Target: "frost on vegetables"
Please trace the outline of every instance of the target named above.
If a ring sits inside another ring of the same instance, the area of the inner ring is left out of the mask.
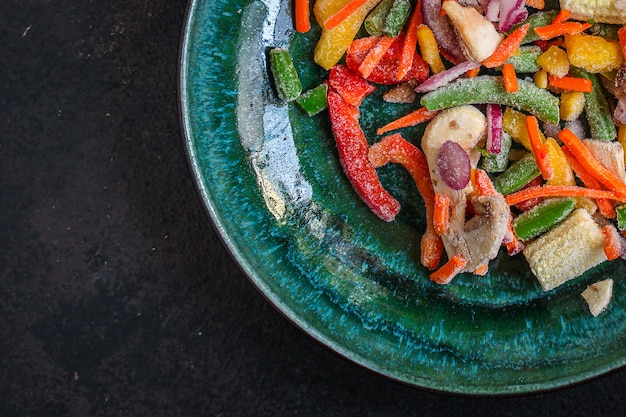
[[[366,206],[383,221],[392,222],[402,206],[379,180],[377,169],[389,163],[401,164],[413,178],[424,201],[427,227],[421,242],[421,260],[435,283],[446,284],[459,274],[486,275],[491,261],[504,249],[511,257],[521,253],[543,289],[547,292],[607,261],[625,257],[623,233],[626,237],[626,173],[623,147],[626,141],[626,8],[616,0],[561,0],[560,9],[546,10],[544,1],[500,0],[470,1],[419,0],[317,0],[311,5],[305,0],[297,0],[294,19],[298,33],[310,30],[309,8],[321,31],[312,59],[329,73],[326,80],[304,92],[291,66],[280,63],[271,66],[277,90],[282,100],[296,102],[311,118],[327,109],[338,153],[345,174]],[[414,109],[396,120],[380,122],[376,138],[367,138],[359,123],[360,105],[377,89],[384,89],[383,99],[391,103],[413,103]],[[608,290],[601,285],[603,296],[592,305],[602,307]],[[289,63],[283,49],[269,52]],[[413,133],[415,125],[424,125],[422,136]]]

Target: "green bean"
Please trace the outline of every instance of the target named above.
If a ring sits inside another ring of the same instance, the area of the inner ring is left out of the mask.
[[[506,62],[511,64],[514,66],[516,73],[533,73],[539,70],[541,66],[537,63],[537,59],[541,54],[542,52],[540,47],[532,45],[533,46],[521,46],[519,49],[519,53],[511,56]]]
[[[505,105],[523,110],[552,125],[557,125],[559,121],[559,99],[546,90],[537,87],[532,81],[518,80],[519,91],[515,93],[508,93],[505,89],[501,77],[485,75],[471,78],[460,79],[424,95],[421,99],[421,104],[431,111],[438,110],[468,104],[492,103]]]
[[[622,204],[615,207],[617,223],[618,225],[618,229],[621,231],[626,230],[626,204]]]
[[[287,102],[296,99],[302,91],[302,86],[291,57],[288,51],[282,48],[272,48],[269,53],[270,59],[270,66],[279,98]]]
[[[383,31],[386,36],[393,37],[398,36],[410,14],[411,10],[411,5],[409,0],[394,0],[394,1],[385,20],[384,30]]]
[[[395,0],[382,0],[374,9],[368,16],[365,20],[364,25],[365,28],[368,33],[373,36],[378,36],[383,34],[385,24],[385,20],[388,15],[391,8]]]
[[[565,219],[574,210],[576,203],[575,199],[571,198],[556,198],[546,200],[518,216],[512,223],[513,230],[518,237],[523,240],[527,240],[546,232],[551,229]]]
[[[605,141],[609,141],[616,138],[617,132],[610,108],[604,94],[603,89],[596,75],[588,72],[580,68],[572,66],[570,72],[574,77],[578,77],[590,79],[593,84],[593,90],[589,93],[585,93],[585,113],[589,126],[590,133],[592,138]]]
[[[504,172],[494,179],[493,183],[496,190],[502,194],[507,195],[521,189],[522,188],[535,178],[540,175],[540,171],[538,167],[533,154],[529,153],[512,165]]]
[[[328,105],[327,102],[327,93],[328,87],[326,83],[323,83],[301,94],[295,101],[310,117],[326,109]]]
[[[501,172],[505,171],[507,167],[509,162],[508,158],[510,149],[512,142],[511,136],[503,131],[502,136],[501,151],[497,154],[489,154],[486,150],[483,156],[481,166],[486,172],[491,173]]]
[[[513,31],[518,27],[528,23],[531,25],[526,35],[522,41],[522,44],[527,44],[539,40],[539,36],[534,32],[534,28],[547,25],[551,23],[557,13],[556,11],[552,11],[548,12],[539,12],[532,14],[524,21],[512,27],[507,34]]]

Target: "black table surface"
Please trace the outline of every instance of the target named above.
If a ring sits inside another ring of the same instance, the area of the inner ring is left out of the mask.
[[[469,398],[429,392],[396,383],[350,363],[309,338],[269,305],[239,270],[217,236],[198,196],[186,159],[178,115],[177,78],[180,39],[187,3],[182,0],[1,0],[0,5],[0,171],[0,416],[427,416],[600,416],[625,415],[624,391],[626,371],[618,371],[595,380],[553,392],[507,398]]]

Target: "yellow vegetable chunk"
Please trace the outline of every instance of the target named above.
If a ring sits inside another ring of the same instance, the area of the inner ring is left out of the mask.
[[[438,44],[432,31],[427,25],[420,25],[417,30],[417,39],[422,57],[428,64],[433,74],[436,74],[446,69],[440,56]]]
[[[549,73],[558,77],[563,77],[567,75],[569,71],[570,65],[567,52],[560,48],[553,45],[537,58],[537,63],[545,70]]]
[[[565,44],[569,61],[571,65],[582,68],[591,73],[608,72],[619,68],[623,61],[623,57],[620,45],[618,41],[611,41],[598,36],[581,34],[575,35],[565,35]]]
[[[584,93],[575,91],[563,91],[560,97],[560,115],[561,119],[567,121],[571,121],[576,119],[580,116],[584,109],[585,103],[585,97]]]
[[[565,185],[570,186],[576,184],[575,177],[565,154],[554,138],[547,138],[545,144],[548,150],[548,158],[553,171],[553,177],[547,181],[548,185]]]
[[[526,126],[526,114],[508,107],[506,107],[503,113],[503,130],[510,135],[512,139],[524,146],[527,150],[532,151],[532,149]],[[545,140],[545,138],[540,131],[541,140]]]
[[[546,89],[548,86],[548,74],[546,70],[542,68],[535,73],[533,78],[535,83],[539,88]]]
[[[548,291],[553,289],[576,277],[580,276],[588,270],[607,260],[604,250],[604,238],[601,229],[585,209],[576,209],[567,219],[551,230],[527,245],[523,252],[533,273],[537,278],[543,290]]]
[[[322,33],[314,52],[314,61],[319,65],[327,70],[331,68],[341,59],[359,30],[368,13],[382,0],[368,0],[365,4],[360,7],[337,26],[330,30],[322,30]],[[323,23],[349,3],[351,0],[317,0],[313,9],[316,20],[323,28]]]

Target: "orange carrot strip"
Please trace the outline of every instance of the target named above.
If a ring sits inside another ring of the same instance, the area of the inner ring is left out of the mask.
[[[536,186],[534,187],[529,187],[505,196],[506,200],[509,205],[514,205],[522,201],[534,198],[543,197],[587,197],[595,199],[600,198],[605,198],[618,201],[626,201],[626,197],[616,195],[616,194],[610,191],[592,189],[578,186]]]
[[[476,67],[476,68],[471,69],[466,72],[465,75],[468,78],[472,78],[478,76],[480,72],[480,67]]]
[[[524,24],[513,31],[503,40],[492,54],[481,64],[487,68],[494,68],[503,65],[507,60],[520,46],[530,27],[530,24]]]
[[[433,223],[435,198],[435,194],[431,180],[426,157],[418,147],[403,139],[400,134],[393,134],[370,146],[369,151],[369,159],[372,165],[377,168],[390,163],[399,163],[407,170],[413,179],[424,201],[426,220],[426,229],[421,241],[421,264],[430,270],[434,270],[439,264],[443,249],[443,243],[441,237],[435,232]]]
[[[489,266],[489,263],[487,262],[477,267],[473,272],[474,275],[483,276],[484,276],[487,274]]]
[[[429,111],[424,107],[419,109],[397,119],[378,129],[376,134],[380,135],[388,132],[392,130],[396,130],[402,128],[414,126],[418,124],[423,123],[430,120],[435,117],[438,113],[438,111]]]
[[[330,30],[342,23],[346,19],[359,8],[365,4],[368,0],[352,0],[337,12],[326,20],[323,25],[325,30]]]
[[[550,86],[564,90],[573,91],[577,91],[581,92],[588,93],[592,92],[593,86],[591,79],[566,76],[562,77],[557,77],[553,75],[549,75],[548,81]]]
[[[573,155],[589,173],[595,177],[600,183],[620,197],[626,197],[626,184],[623,183],[620,178],[600,164],[593,156],[589,150],[579,138],[567,128],[560,131],[558,135],[559,139],[566,145]]]
[[[398,67],[398,80],[402,80],[404,78],[411,68],[413,61],[417,43],[417,28],[422,22],[422,18],[421,7],[418,0],[414,8],[410,19],[408,23]]]
[[[457,254],[458,255],[453,256],[450,260],[435,272],[431,273],[430,278],[433,281],[439,284],[446,284],[450,282],[455,276],[461,272],[467,263],[467,262],[464,258]]]
[[[512,64],[507,63],[502,66],[502,73],[505,90],[510,93],[514,93],[518,91],[518,83],[516,73],[514,68]]]
[[[612,260],[616,259],[621,256],[622,248],[622,239],[619,233],[615,227],[611,224],[605,226],[601,228],[604,239],[604,252],[608,260]]]
[[[626,26],[622,26],[618,31],[618,36],[621,47],[622,53],[624,57],[625,61],[626,59]]]
[[[603,188],[596,178],[591,175],[578,161],[567,147],[563,145],[562,149],[572,169],[586,187],[601,190]],[[616,213],[614,207],[610,200],[606,199],[596,199],[596,203],[601,214],[607,218],[616,218]]]
[[[534,28],[535,33],[539,36],[540,39],[545,40],[550,39],[567,34],[572,35],[579,33],[591,27],[591,24],[587,23],[583,23],[571,21],[569,22],[560,23],[554,24],[550,24],[540,27]]]
[[[530,7],[532,7],[539,10],[543,10],[545,7],[545,0],[525,0],[525,4]]]
[[[433,221],[435,231],[439,236],[445,233],[447,229],[450,211],[450,200],[448,196],[440,193],[435,194],[434,206]]]
[[[295,21],[295,28],[297,32],[305,33],[309,31],[311,27],[310,20],[309,0],[295,0],[295,9],[294,13]]]
[[[545,145],[541,140],[538,122],[535,116],[530,115],[526,117],[526,127],[534,156],[543,178],[546,180],[550,180],[554,175],[553,169],[550,163],[548,151]]]
[[[372,72],[379,63],[395,39],[387,36],[383,36],[377,43],[368,53],[364,59],[359,66],[358,71],[363,78],[367,79]]]
[[[558,24],[566,22],[570,18],[571,14],[571,12],[570,11],[562,8],[552,21],[551,24]]]

